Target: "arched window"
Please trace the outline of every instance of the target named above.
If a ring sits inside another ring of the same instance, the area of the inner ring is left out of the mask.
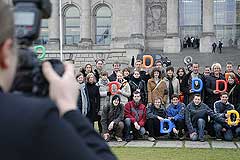
[[[109,45],[111,42],[111,29],[112,17],[111,10],[106,6],[100,6],[96,11],[96,35],[95,40],[96,44],[107,45]]]
[[[40,32],[39,37],[35,42],[34,40],[34,44],[43,44],[43,45],[48,43],[49,36],[48,35],[49,32],[48,27],[48,20],[46,19],[42,19],[41,24]]]
[[[80,40],[80,14],[78,8],[74,7],[76,6],[71,6],[65,10],[64,19],[64,34],[65,32],[64,39],[64,43],[68,45],[74,44],[78,44]]]

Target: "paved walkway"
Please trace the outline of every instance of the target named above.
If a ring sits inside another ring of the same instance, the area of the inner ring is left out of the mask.
[[[212,140],[214,141],[207,141],[203,142],[195,141],[178,141],[176,140],[172,141],[168,140],[164,140],[153,142],[148,141],[144,140],[134,140],[130,142],[124,142],[126,141],[120,142],[112,141],[108,143],[110,147],[145,147],[164,148],[204,148],[208,149],[212,148],[216,148],[235,149],[240,149],[240,142],[234,142],[218,141]]]

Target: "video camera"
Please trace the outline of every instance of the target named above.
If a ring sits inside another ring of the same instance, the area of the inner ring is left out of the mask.
[[[13,0],[14,7],[15,29],[16,38],[18,43],[20,47],[19,52],[19,62],[16,77],[13,84],[12,92],[20,92],[26,94],[38,96],[48,96],[48,88],[49,86],[47,81],[44,77],[42,71],[41,63],[38,59],[36,54],[28,48],[32,45],[33,41],[38,38],[41,26],[41,19],[47,19],[51,16],[52,6],[49,0]],[[64,71],[64,66],[60,60],[48,60],[52,65],[53,69],[61,76],[63,75]]]

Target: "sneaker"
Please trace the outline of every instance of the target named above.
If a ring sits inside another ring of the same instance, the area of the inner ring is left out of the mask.
[[[201,140],[200,138],[200,142],[204,142],[205,141],[203,137]]]
[[[153,137],[148,137],[148,139],[150,142],[154,142],[156,139]]]
[[[117,141],[118,142],[122,142],[123,141],[121,137],[115,136],[115,137]]]
[[[216,141],[222,141],[222,139],[220,138],[216,138]]]
[[[129,141],[133,140],[133,135],[126,136],[126,140],[125,138],[126,142],[131,142]]]

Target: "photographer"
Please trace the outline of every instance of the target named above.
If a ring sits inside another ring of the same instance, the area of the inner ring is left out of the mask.
[[[17,63],[17,52],[14,38],[14,33],[13,14],[8,6],[2,1],[0,1],[0,22],[1,26],[0,33],[0,109],[0,125],[2,129],[0,133],[1,141],[0,140],[1,159],[22,159],[26,160],[39,159],[49,160],[52,159],[65,160],[94,159],[116,159],[102,139],[94,130],[90,125],[87,120],[82,117],[80,112],[77,109],[77,104],[78,91],[76,85],[73,66],[69,64],[65,64],[65,74],[60,78],[54,71],[49,63],[43,63],[43,72],[50,85],[49,86],[49,94],[51,98],[55,103],[57,107],[47,98],[36,98],[10,94],[8,92],[11,87],[15,74]]]

